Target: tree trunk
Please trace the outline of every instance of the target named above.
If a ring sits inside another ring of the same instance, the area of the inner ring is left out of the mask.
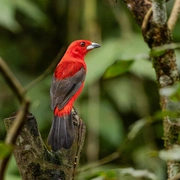
[[[38,130],[38,126],[36,120],[36,119],[33,115],[29,113],[26,120],[21,132],[20,133],[15,144],[13,153],[18,166],[19,171],[21,176],[23,180],[70,180],[74,179],[74,178],[82,149],[84,141],[86,129],[85,125],[79,117],[75,111],[73,111],[73,120],[76,134],[74,142],[71,148],[67,150],[63,149],[57,152],[50,152],[46,147],[44,143]],[[7,131],[8,131],[17,115],[17,111],[8,118],[4,120]]]
[[[142,34],[145,41],[152,50],[157,47],[163,45],[172,43],[172,35],[167,25],[166,8],[165,3],[167,2],[164,0],[124,0],[127,6],[134,16],[138,24],[142,29]],[[164,88],[169,87],[175,84],[179,79],[178,71],[176,62],[176,58],[175,54],[174,49],[167,49],[163,54],[157,57],[152,57],[152,61],[156,72],[157,81],[159,88],[159,93]],[[180,125],[177,119],[173,119],[173,123],[168,116],[165,116],[163,121],[164,133],[164,144],[166,149],[171,149],[175,145],[179,145],[180,143],[179,139],[180,131]],[[168,161],[167,166],[168,178],[170,179],[180,172],[180,161]],[[162,111],[168,110],[168,103],[170,102],[169,98],[164,95],[160,93],[160,102]]]

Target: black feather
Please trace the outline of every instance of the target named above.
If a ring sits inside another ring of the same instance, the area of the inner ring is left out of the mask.
[[[61,79],[59,80],[54,77],[53,77],[50,91],[51,101],[51,107],[53,111],[58,104],[58,108],[61,109],[64,107],[74,94],[78,91],[85,79],[86,73],[84,68],[81,68],[76,74],[71,77],[65,78],[66,79]]]
[[[72,146],[74,139],[74,127],[72,119],[72,114],[68,115],[60,117],[56,116],[54,117],[50,132],[48,138],[48,143],[51,147],[53,151],[57,151],[61,149],[62,147],[66,149],[68,149]]]

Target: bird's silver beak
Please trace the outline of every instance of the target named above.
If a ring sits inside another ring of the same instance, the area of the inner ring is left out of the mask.
[[[99,48],[101,46],[99,44],[92,42],[91,45],[87,46],[86,49],[89,50],[96,48]]]

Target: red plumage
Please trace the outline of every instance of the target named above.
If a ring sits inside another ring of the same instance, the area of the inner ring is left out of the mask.
[[[50,132],[48,138],[48,143],[51,147],[53,151],[57,151],[62,148],[69,149],[72,145],[74,138],[74,127],[72,119],[72,115],[71,113],[73,106],[74,102],[82,91],[86,74],[86,65],[84,61],[85,55],[92,49],[100,47],[100,45],[96,43],[91,42],[87,40],[78,40],[71,43],[63,57],[57,66],[54,73],[53,77],[50,91],[51,101],[51,107],[54,112],[54,117]]]

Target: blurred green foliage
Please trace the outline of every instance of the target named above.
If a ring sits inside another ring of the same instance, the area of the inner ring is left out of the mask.
[[[2,159],[8,156],[12,150],[12,147],[1,142],[0,143],[0,159]]]
[[[8,0],[0,0],[0,56],[3,58],[19,80],[24,86],[28,84],[37,77],[49,66],[56,55],[63,45],[67,45],[72,41],[76,39],[88,39],[101,44],[101,48],[93,51],[87,55],[86,59],[88,70],[84,91],[75,104],[75,106],[81,117],[86,122],[87,128],[87,137],[81,159],[81,167],[91,162],[107,156],[116,151],[123,151],[118,158],[112,161],[106,166],[96,167],[92,167],[86,171],[79,173],[77,179],[104,179],[108,180],[123,179],[127,180],[134,179],[157,179],[162,180],[166,179],[166,171],[165,162],[158,157],[158,153],[163,147],[163,138],[162,121],[148,120],[156,113],[160,111],[159,103],[159,99],[155,73],[149,57],[149,50],[147,46],[144,42],[139,28],[122,1],[117,1],[76,0],[72,1],[62,0],[57,1],[53,0],[18,0],[14,1]],[[27,92],[31,100],[31,106],[30,111],[36,116],[41,133],[45,143],[49,132],[52,116],[52,112],[50,108],[50,101],[49,92],[52,74],[47,77]],[[3,120],[19,108],[19,104],[15,96],[1,76],[0,77],[0,140],[3,141],[5,137],[5,131]],[[20,179],[19,174],[13,157],[6,172],[6,179],[11,180]],[[180,26],[178,23],[173,34],[174,41],[178,42],[180,38],[179,30]],[[94,146],[96,152],[88,151],[89,145]],[[173,1],[170,1],[168,7],[168,13],[170,13]],[[128,143],[122,148],[123,142],[128,139]],[[177,50],[177,60],[180,56]],[[93,134],[93,138],[88,139]]]

